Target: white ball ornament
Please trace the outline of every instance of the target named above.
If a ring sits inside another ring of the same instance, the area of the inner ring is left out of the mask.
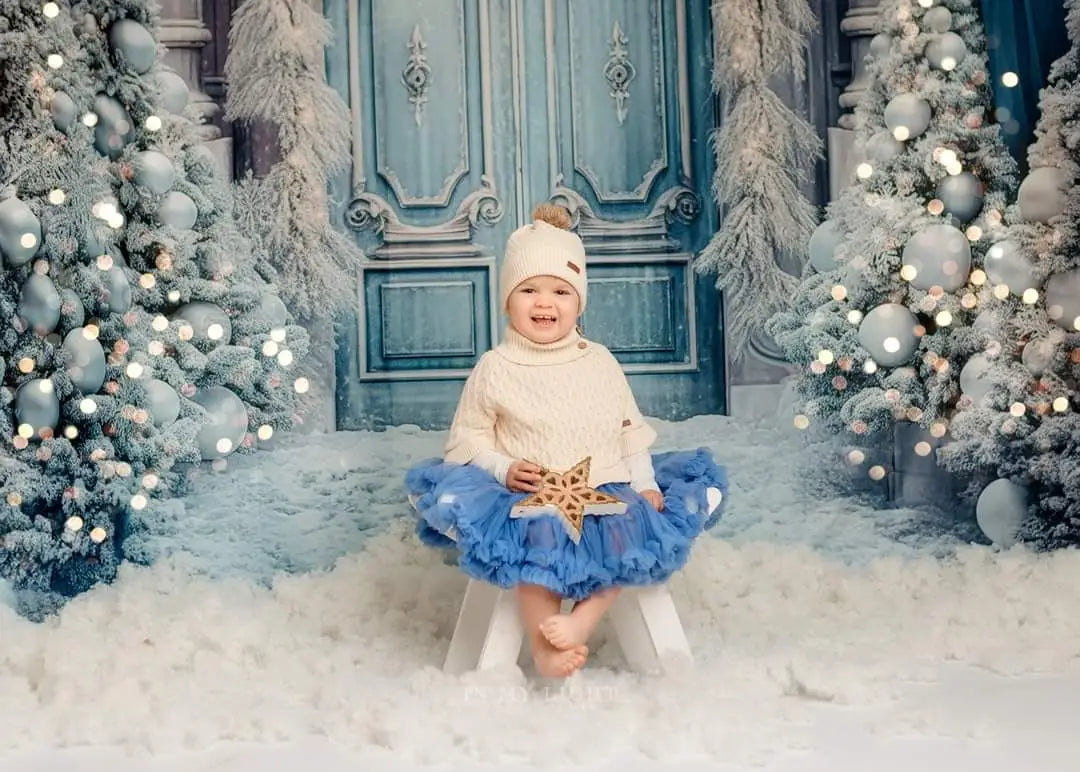
[[[0,193],[0,252],[7,266],[16,267],[26,264],[38,253],[42,239],[42,233],[40,221],[27,204],[13,195],[4,198]]]
[[[979,405],[994,385],[990,379],[991,363],[985,354],[978,353],[969,358],[962,368],[959,377],[959,383],[962,393],[970,399],[975,406]]]
[[[164,224],[180,230],[188,230],[193,228],[197,220],[198,212],[196,205],[190,197],[179,191],[171,191],[164,198],[159,206],[157,213],[160,220]]]
[[[152,378],[143,383],[146,393],[146,402],[144,406],[149,412],[155,426],[159,427],[165,427],[173,423],[178,418],[180,410],[180,398],[176,391],[167,383],[159,379]]]
[[[62,348],[69,356],[67,371],[69,376],[76,387],[85,394],[92,394],[98,391],[104,382],[106,370],[106,358],[102,347],[96,336],[88,336],[84,327],[78,327],[68,332],[63,341]]]
[[[932,115],[931,107],[928,102],[913,94],[900,94],[889,101],[885,109],[884,117],[886,125],[897,140],[908,140],[919,136],[929,127]]]
[[[1028,288],[1037,288],[1035,268],[1020,249],[1016,242],[1007,239],[996,243],[987,251],[985,261],[986,272],[993,285],[1006,285],[1012,294],[1021,297]]]
[[[141,75],[147,73],[152,67],[157,57],[157,44],[149,30],[143,25],[132,19],[121,19],[110,26],[108,34],[109,43],[117,54],[121,54],[116,59],[121,59],[137,73]]]
[[[132,302],[132,292],[131,285],[122,268],[117,264],[107,270],[103,278],[104,296],[101,300],[101,310],[102,314],[117,313],[123,313],[130,309]]]
[[[962,38],[953,32],[944,32],[930,41],[925,48],[925,55],[930,64],[937,69],[948,71],[954,70],[967,54],[967,48]]]
[[[1080,269],[1074,269],[1050,276],[1046,283],[1044,300],[1048,316],[1059,326],[1070,331],[1080,330]]]
[[[215,386],[197,391],[192,400],[207,410],[205,422],[199,432],[197,439],[203,460],[211,460],[227,456],[240,446],[248,429],[248,418],[245,405],[235,393],[225,387]]]
[[[879,131],[870,137],[866,143],[865,150],[868,158],[878,163],[885,163],[899,155],[905,148],[904,143],[898,140],[890,133],[886,131]]]
[[[838,265],[836,258],[836,250],[843,242],[845,235],[834,220],[825,220],[817,226],[809,241],[808,248],[810,264],[820,273],[824,273],[833,269]]]
[[[923,25],[929,31],[933,33],[945,33],[950,30],[952,21],[952,16],[950,11],[943,6],[937,5],[927,10],[923,17]]]
[[[1025,221],[1048,223],[1052,218],[1062,215],[1065,210],[1068,190],[1070,181],[1065,171],[1055,167],[1041,167],[1031,171],[1022,182],[1018,190],[1017,197],[1021,216]]]
[[[282,300],[275,294],[267,292],[261,296],[260,303],[256,311],[258,317],[265,320],[270,324],[271,328],[282,328],[286,326],[288,322],[288,312],[286,307]]]
[[[871,38],[869,49],[870,55],[876,59],[880,59],[888,55],[893,41],[891,36],[885,33],[878,33]]]
[[[966,223],[975,217],[982,209],[984,201],[984,185],[973,173],[965,171],[957,175],[948,175],[940,180],[936,190],[937,198],[941,200],[947,212],[961,222]]]
[[[34,273],[27,278],[21,288],[17,313],[26,323],[28,327],[40,335],[45,335],[54,330],[59,321],[61,313],[61,297],[51,279],[47,276]]]
[[[916,276],[910,281],[915,288],[927,290],[938,285],[946,291],[953,291],[963,286],[968,278],[971,266],[971,255],[970,244],[963,232],[953,226],[939,223],[923,226],[906,242],[902,255],[903,263],[916,268]]]
[[[1019,485],[1005,478],[1000,478],[987,485],[979,495],[976,505],[976,519],[979,526],[988,539],[998,546],[1007,548],[1015,544],[1021,527],[1027,516],[1028,500],[1028,491],[1026,487]]]
[[[918,339],[915,331],[919,321],[912,312],[902,304],[886,303],[876,307],[867,314],[860,323],[858,331],[858,340],[878,365],[894,367],[909,363],[917,347]]]

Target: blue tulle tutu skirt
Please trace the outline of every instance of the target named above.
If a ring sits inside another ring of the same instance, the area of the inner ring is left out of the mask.
[[[728,493],[726,474],[706,449],[657,453],[652,456],[657,483],[665,502],[660,513],[626,483],[601,484],[598,490],[627,502],[627,512],[619,515],[586,515],[579,542],[573,542],[557,516],[511,517],[511,508],[529,494],[512,492],[484,470],[471,465],[445,463],[438,458],[416,464],[406,473],[406,486],[418,516],[417,533],[423,544],[456,550],[460,568],[469,576],[507,589],[521,583],[541,585],[566,598],[580,600],[604,588],[614,586],[638,586],[661,583],[686,564],[694,539],[720,519]],[[713,486],[722,493],[721,505],[709,515],[706,490]]]

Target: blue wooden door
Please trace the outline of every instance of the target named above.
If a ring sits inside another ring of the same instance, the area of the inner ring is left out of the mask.
[[[527,220],[534,204],[549,199],[568,206],[588,252],[589,302],[583,322],[586,335],[607,345],[622,362],[645,414],[672,419],[726,411],[721,304],[710,280],[695,278],[690,263],[718,225],[709,197],[712,170],[708,134],[714,126],[708,0],[325,0],[325,11],[338,33],[327,62],[329,79],[351,106],[354,128],[353,168],[334,184],[339,220],[366,249],[368,260],[357,278],[358,312],[343,322],[338,341],[338,425],[345,430],[407,424],[439,429],[449,424],[464,378],[481,354],[497,343],[506,320],[496,306],[498,262],[507,235]]]

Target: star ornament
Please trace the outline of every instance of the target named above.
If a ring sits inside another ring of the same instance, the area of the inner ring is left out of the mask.
[[[591,457],[586,457],[567,472],[561,473],[549,470],[542,470],[539,491],[522,500],[511,509],[511,517],[557,516],[571,539],[576,545],[580,541],[585,515],[602,515],[625,514],[628,504],[614,497],[600,492],[588,485]]]

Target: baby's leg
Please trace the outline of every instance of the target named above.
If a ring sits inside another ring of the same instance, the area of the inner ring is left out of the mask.
[[[597,592],[575,605],[570,615],[556,613],[544,619],[539,628],[548,642],[556,648],[564,650],[583,645],[587,642],[599,621],[617,598],[621,589],[617,587],[612,587]]]
[[[568,677],[583,666],[589,653],[585,645],[557,648],[550,643],[541,631],[541,623],[554,614],[558,614],[562,598],[546,588],[536,585],[522,584],[517,587],[519,608],[523,624],[528,636],[536,670],[540,675],[548,677]]]

